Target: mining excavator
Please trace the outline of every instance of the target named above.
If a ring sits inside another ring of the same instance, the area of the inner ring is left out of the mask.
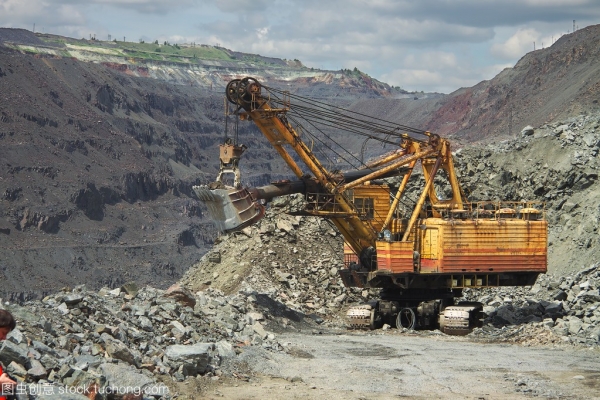
[[[293,193],[302,193],[304,198],[302,214],[329,219],[344,237],[344,266],[339,272],[345,287],[380,288],[379,300],[350,308],[347,313],[349,327],[376,329],[386,323],[399,328],[418,329],[439,329],[447,334],[464,335],[481,325],[483,316],[482,303],[459,302],[464,289],[533,285],[539,275],[547,271],[547,224],[543,203],[528,201],[469,201],[461,187],[455,170],[449,141],[433,133],[386,121],[265,86],[252,77],[229,81],[225,97],[233,106],[237,121],[252,121],[297,177],[293,180],[280,181],[261,187],[242,187],[238,174],[233,185],[225,185],[220,179],[232,164],[238,165],[239,157],[232,159],[230,154],[240,154],[240,144],[228,142],[221,147],[221,168],[218,181],[208,186],[194,186],[195,193],[207,206],[218,228],[223,232],[233,232],[255,223],[264,216],[266,203],[275,197]],[[344,148],[340,133],[362,135],[365,139],[361,156]],[[382,142],[388,149],[383,155],[364,161],[365,142]],[[315,155],[319,152],[326,154],[330,167]],[[343,172],[336,168],[341,163],[349,167]]]

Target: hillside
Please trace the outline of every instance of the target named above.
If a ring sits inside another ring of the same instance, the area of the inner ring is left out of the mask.
[[[436,106],[436,110],[424,122],[430,129],[443,135],[453,135],[466,141],[488,140],[503,137],[513,137],[519,133],[522,127],[529,125],[536,127],[572,116],[600,111],[600,62],[600,25],[594,25],[560,37],[552,46],[528,53],[512,68],[507,68],[491,80],[482,82],[470,88],[460,89],[441,100]]]
[[[291,91],[314,98],[325,98],[338,97],[350,101],[358,97],[409,97],[409,93],[403,90],[378,81],[359,71],[342,70],[334,71],[320,70],[303,66],[299,60],[287,60],[233,51],[222,47],[197,44],[141,43],[88,39],[77,39],[47,34],[37,34],[21,29],[0,29],[0,43],[4,47],[42,58],[70,58],[87,63],[96,63],[131,77],[149,78],[175,85],[183,85],[195,87],[200,91],[207,91],[222,94],[227,82],[236,77],[253,76],[258,78],[267,85],[288,85]]]

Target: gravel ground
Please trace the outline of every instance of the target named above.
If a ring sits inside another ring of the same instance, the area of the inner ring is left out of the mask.
[[[228,381],[208,388],[202,393],[206,398],[257,399],[301,398],[306,399],[336,398],[359,399],[388,399],[405,397],[413,399],[511,399],[536,397],[562,399],[600,399],[600,367],[597,350],[580,350],[572,348],[544,347],[527,348],[519,345],[473,343],[469,338],[444,336],[440,334],[420,335],[404,334],[397,331],[380,331],[376,333],[367,332],[334,334],[330,333],[312,335],[296,333],[280,335],[280,340],[286,349],[286,353],[255,353],[248,351],[245,357],[261,375],[249,380]]]

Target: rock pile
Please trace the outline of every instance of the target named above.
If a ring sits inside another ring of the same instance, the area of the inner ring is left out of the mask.
[[[572,276],[553,277],[545,275],[540,277],[532,288],[505,288],[468,291],[464,297],[468,300],[484,303],[484,311],[487,316],[484,327],[475,331],[474,336],[491,339],[545,344],[552,343],[568,343],[585,346],[600,346],[600,263],[596,263]]]
[[[182,278],[181,283],[194,291],[212,287],[231,293],[241,286],[246,285],[296,311],[311,316],[318,322],[332,318],[338,319],[340,311],[346,304],[365,301],[378,292],[344,287],[338,272],[343,265],[343,240],[341,235],[325,220],[314,217],[287,215],[287,211],[297,208],[302,195],[293,195],[274,200],[266,216],[255,225],[245,228],[242,232],[223,235],[215,246],[195,265]]]
[[[73,399],[85,399],[83,392],[95,383],[100,389],[96,399],[114,399],[127,392],[140,395],[145,399],[169,399],[173,396],[168,387],[169,382],[182,381],[191,375],[215,379],[224,374],[228,376],[236,372],[234,362],[237,354],[242,353],[248,345],[271,351],[283,351],[273,332],[267,331],[268,322],[281,326],[293,325],[303,318],[286,309],[277,309],[277,304],[250,290],[240,290],[236,295],[226,296],[214,289],[193,294],[180,286],[175,286],[166,291],[147,287],[138,290],[135,284],[129,284],[114,290],[104,288],[97,292],[89,291],[83,286],[19,306],[13,305],[6,306],[17,318],[18,326],[0,348],[0,360],[6,367],[6,372],[19,381],[18,390],[33,394],[31,398]]]

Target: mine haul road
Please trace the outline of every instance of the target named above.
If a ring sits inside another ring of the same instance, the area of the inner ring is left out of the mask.
[[[213,399],[383,399],[523,399],[532,397],[559,399],[600,399],[600,354],[599,350],[579,349],[568,346],[551,347],[547,346],[528,347],[516,344],[478,342],[468,337],[454,337],[432,333],[407,334],[392,330],[372,332],[347,332],[340,334],[283,333],[277,336],[287,351],[256,355],[250,349],[241,356],[260,376],[247,382],[239,381],[223,382],[208,389],[203,397]]]

